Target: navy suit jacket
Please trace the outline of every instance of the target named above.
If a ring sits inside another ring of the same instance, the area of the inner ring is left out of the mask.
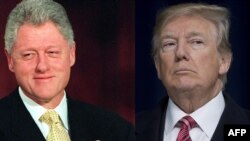
[[[130,141],[134,140],[134,134],[133,127],[127,122],[114,113],[108,112],[102,109],[80,102],[75,101],[67,97],[68,107],[69,130],[71,141],[94,141],[98,140],[103,141]],[[0,141],[46,141],[42,134],[38,127],[23,103],[20,97],[17,89],[8,96],[0,100]]]
[[[136,120],[136,133],[135,137],[136,141],[163,141],[164,130],[165,120],[166,111],[168,103],[168,98],[166,97],[165,99],[161,101],[160,105],[156,108],[150,111],[143,112],[137,115]],[[226,103],[225,108],[219,122],[215,131],[212,137],[211,141],[223,141],[224,136],[223,129],[225,128],[223,128],[225,124],[250,124],[250,112],[238,106],[229,96],[225,95],[224,94],[225,101]]]

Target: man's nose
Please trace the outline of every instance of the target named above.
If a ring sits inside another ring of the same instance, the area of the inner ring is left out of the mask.
[[[175,61],[178,61],[176,62],[183,60],[184,60],[188,61],[190,58],[189,53],[189,49],[187,43],[186,43],[183,41],[179,41],[177,47],[175,51]]]
[[[36,71],[40,73],[44,73],[45,72],[49,69],[48,60],[45,54],[39,54],[37,57],[37,62]]]

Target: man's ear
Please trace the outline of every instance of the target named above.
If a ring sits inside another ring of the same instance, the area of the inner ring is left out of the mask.
[[[7,50],[8,49],[4,49],[5,54],[8,62],[8,66],[10,71],[14,72],[14,68],[13,61],[11,55]]]
[[[70,48],[70,63],[71,67],[75,64],[76,56],[76,44],[77,43],[73,42],[71,47]]]
[[[229,69],[232,61],[232,54],[230,53],[221,53],[220,56],[220,65],[219,74],[222,75],[228,72]]]

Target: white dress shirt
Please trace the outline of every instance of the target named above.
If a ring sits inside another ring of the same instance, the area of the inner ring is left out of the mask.
[[[207,103],[189,115],[197,122],[198,126],[194,128],[189,131],[190,136],[193,141],[210,141],[219,121],[225,107],[225,101],[222,92],[219,93],[219,94]],[[165,124],[164,135],[164,141],[176,141],[176,139],[180,130],[180,128],[179,127],[175,127],[176,124],[180,119],[188,114],[184,112],[176,105],[175,105],[173,101],[169,98],[166,114]]]
[[[39,121],[39,118],[48,110],[46,109],[35,102],[31,99],[25,95],[21,88],[19,86],[19,93],[22,100],[25,106],[31,115],[33,119],[39,128],[45,138],[46,138],[49,132],[49,127],[46,123]],[[69,127],[68,122],[68,114],[67,101],[65,92],[64,91],[64,95],[59,105],[54,109],[59,115],[64,127],[68,132]]]

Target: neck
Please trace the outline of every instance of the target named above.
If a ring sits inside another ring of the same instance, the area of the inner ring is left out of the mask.
[[[30,95],[24,94],[35,102],[40,105],[46,109],[54,109],[59,105],[63,98],[64,94],[64,92],[62,92],[58,94],[53,97],[48,98],[44,99],[46,98],[40,98],[33,95]]]
[[[169,95],[170,97],[177,106],[185,112],[185,113],[190,114],[198,109],[207,103],[212,99],[218,95],[222,88],[222,85],[214,85],[216,86],[211,89],[205,89],[207,90],[201,89],[197,89],[186,91],[181,92],[177,93],[171,93],[170,91]]]
[[[54,97],[54,98],[47,100],[43,100],[37,101],[37,103],[46,109],[54,109],[59,105],[63,98],[64,94],[60,94],[60,95]]]

